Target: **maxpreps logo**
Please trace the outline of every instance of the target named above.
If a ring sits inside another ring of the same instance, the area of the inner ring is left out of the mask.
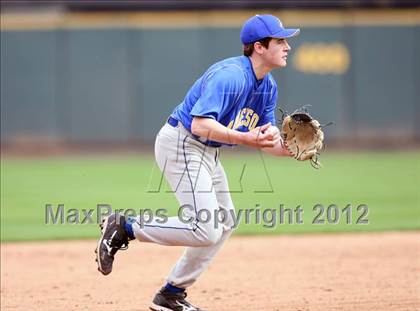
[[[231,129],[236,129],[242,126],[247,127],[249,131],[250,131],[255,128],[259,120],[259,115],[249,108],[243,108],[238,114],[235,119],[235,120],[230,121],[230,122],[227,127]]]

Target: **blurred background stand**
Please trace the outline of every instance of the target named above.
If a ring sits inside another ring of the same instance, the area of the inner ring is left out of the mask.
[[[335,125],[327,128],[326,143],[331,148],[379,149],[416,148],[420,145],[420,60],[420,9],[417,1],[1,1],[1,138],[2,152],[17,153],[62,153],[97,149],[106,151],[125,150],[152,150],[155,135],[174,107],[180,102],[190,86],[211,64],[224,58],[242,54],[239,33],[243,21],[257,13],[271,13],[280,17],[286,26],[302,28],[302,35],[289,40],[292,50],[287,69],[272,71],[279,87],[279,106],[289,111],[311,103],[310,112],[323,123],[334,121]]]

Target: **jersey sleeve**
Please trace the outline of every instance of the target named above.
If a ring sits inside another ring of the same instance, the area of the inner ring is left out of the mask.
[[[214,73],[210,74],[203,80],[201,88],[201,94],[190,113],[193,116],[207,117],[219,121],[230,109],[236,102],[244,89],[245,79],[243,72],[238,68],[224,68],[226,69],[221,69]]]
[[[277,87],[278,86],[274,85],[270,93],[272,93],[264,110],[263,114],[258,123],[257,126],[261,126],[267,123],[271,122],[272,125],[276,125],[275,109],[277,104],[277,100],[278,96]]]

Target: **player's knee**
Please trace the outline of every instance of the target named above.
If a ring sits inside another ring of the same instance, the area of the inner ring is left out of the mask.
[[[215,229],[209,234],[208,239],[208,241],[210,245],[213,245],[218,243],[221,238],[222,234],[222,230],[220,229]]]
[[[221,228],[206,228],[202,236],[201,242],[202,246],[211,246],[217,244],[221,238],[223,231]]]

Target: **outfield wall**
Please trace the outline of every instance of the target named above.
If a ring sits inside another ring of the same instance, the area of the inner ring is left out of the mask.
[[[46,138],[58,141],[79,142],[152,142],[155,134],[175,105],[181,101],[188,88],[211,63],[241,53],[239,34],[241,23],[256,12],[244,11],[208,12],[89,13],[3,13],[1,19],[1,142],[12,142],[16,140]],[[289,40],[293,52],[286,69],[274,71],[279,87],[279,106],[289,111],[306,104],[312,104],[311,110],[322,122],[335,121],[336,125],[329,128],[327,136],[331,139],[377,138],[420,139],[420,102],[420,10],[365,11],[269,11],[279,16],[288,27],[301,27],[301,35]]]

